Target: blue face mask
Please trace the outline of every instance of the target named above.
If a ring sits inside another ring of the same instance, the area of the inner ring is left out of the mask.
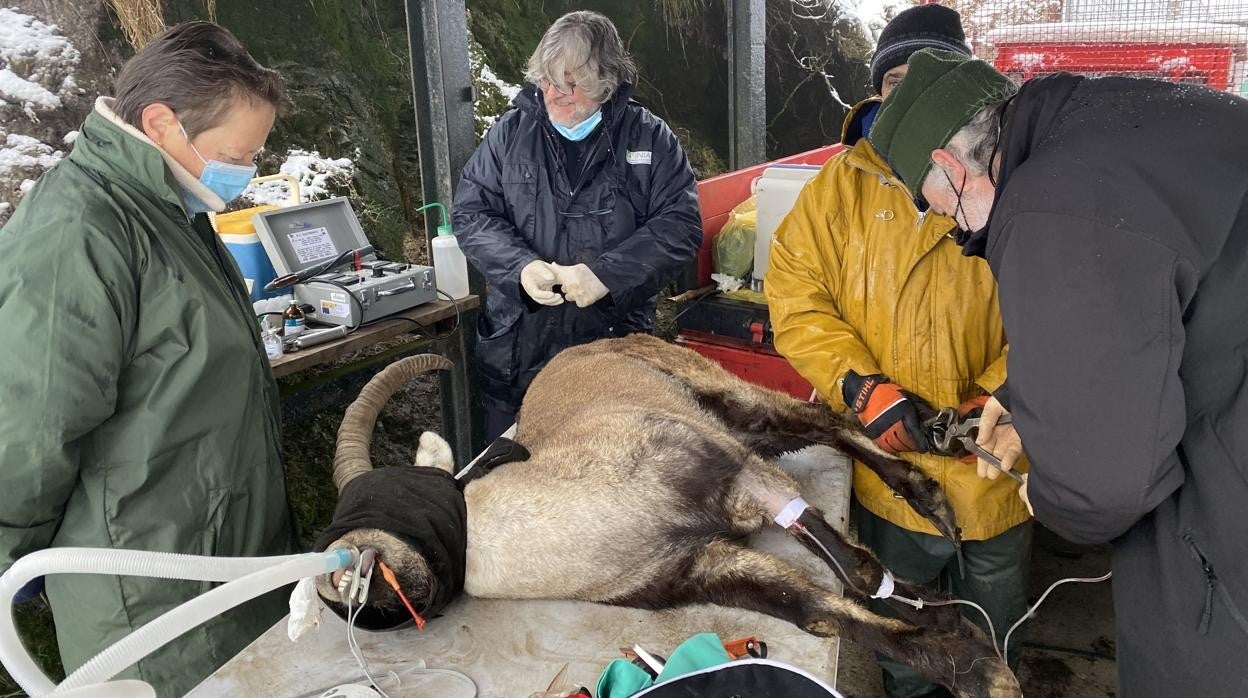
[[[205,159],[191,142],[183,127],[179,125],[193,152],[201,159],[205,166],[198,180],[228,204],[239,197],[250,183],[257,170],[255,165],[237,165],[214,160]],[[195,196],[188,197],[202,205]],[[193,207],[191,201],[188,201],[188,208]]]
[[[560,135],[569,140],[574,141],[580,141],[587,137],[602,122],[602,116],[601,109],[598,110],[581,122],[571,127],[566,127],[552,122],[552,125]]]

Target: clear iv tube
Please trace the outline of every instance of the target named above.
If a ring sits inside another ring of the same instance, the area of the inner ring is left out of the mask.
[[[343,549],[321,553],[259,558],[221,558],[138,551],[79,548],[53,548],[32,553],[18,560],[0,578],[0,661],[23,689],[34,696],[105,681],[188,630],[246,601],[291,582],[343,568],[351,563],[350,551]],[[219,582],[230,582],[172,609],[103,651],[72,674],[58,687],[45,676],[29,655],[17,634],[13,619],[12,599],[25,584],[41,575],[83,573],[137,576]]]

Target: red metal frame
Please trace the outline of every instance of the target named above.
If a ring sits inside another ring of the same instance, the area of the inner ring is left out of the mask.
[[[730,341],[718,336],[695,332],[683,332],[675,339],[678,345],[685,346],[717,362],[731,373],[751,383],[785,393],[801,400],[809,400],[813,392],[813,386],[798,374],[784,358],[765,345],[749,345]]]
[[[1037,41],[998,44],[995,65],[1001,72],[1026,80],[1038,75],[1061,71],[1089,74],[1113,74],[1152,77],[1180,82],[1193,82],[1220,90],[1232,89],[1232,76],[1237,48],[1228,44],[1200,44],[1176,42],[1094,44],[1082,42],[1065,42]],[[1036,61],[1032,56],[1043,55],[1043,61]]]

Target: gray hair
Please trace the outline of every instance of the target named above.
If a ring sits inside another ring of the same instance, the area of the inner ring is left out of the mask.
[[[528,61],[525,78],[535,83],[545,80],[566,91],[565,73],[590,98],[600,103],[610,98],[622,83],[636,83],[636,69],[624,46],[617,29],[606,16],[593,11],[575,11],[560,17],[545,33]]]
[[[164,103],[177,114],[189,137],[193,137],[219,124],[239,98],[255,104],[267,103],[282,112],[286,98],[283,82],[277,72],[261,65],[252,57],[234,35],[224,28],[209,22],[195,21],[177,25],[154,38],[124,65],[116,82],[114,111],[123,121],[140,130],[143,110],[152,103]]]
[[[1003,101],[990,104],[974,115],[969,122],[953,135],[943,149],[953,154],[968,171],[968,175],[977,176],[989,171],[992,159],[997,149],[1001,133],[1001,115],[1006,103]],[[943,170],[933,164],[924,182],[942,186],[948,184],[941,174]]]

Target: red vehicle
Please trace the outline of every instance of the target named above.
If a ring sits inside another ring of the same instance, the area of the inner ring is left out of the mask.
[[[1237,92],[1243,88],[1248,57],[1248,29],[1232,24],[1201,22],[1118,23],[1100,21],[1027,24],[1000,28],[988,32],[985,39],[994,51],[993,64],[1002,72],[1020,81],[1048,73],[1063,71],[1092,75],[1118,75],[1153,78],[1200,84],[1214,89]]]

